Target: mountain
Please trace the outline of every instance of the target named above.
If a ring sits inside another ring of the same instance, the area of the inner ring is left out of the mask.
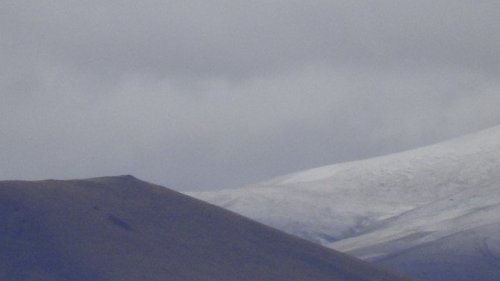
[[[386,156],[317,168],[284,176],[262,183],[238,189],[207,192],[194,192],[189,194],[285,231],[324,245],[404,272],[423,280],[452,280],[456,281],[485,280],[489,281],[500,280],[500,126],[431,146]]]
[[[147,183],[130,176],[123,176],[80,180],[60,181],[50,180],[34,182],[18,181],[0,181],[0,280],[95,281],[157,281],[253,281],[270,280],[283,281],[362,280],[370,281],[409,280],[370,264],[260,224],[230,212],[160,186]]]

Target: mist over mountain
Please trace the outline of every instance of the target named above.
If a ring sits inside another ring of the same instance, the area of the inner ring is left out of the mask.
[[[20,181],[0,181],[0,279],[12,281],[30,280],[45,281],[138,281],[174,280],[179,281],[248,281],[273,280],[320,281],[324,280],[397,281],[407,279],[362,261],[281,232],[252,221],[230,212],[160,186],[147,183],[130,176],[61,181],[50,180],[34,182]]]
[[[287,175],[262,183],[237,189],[189,194],[216,204],[267,224],[318,243],[407,273],[424,280],[484,280],[492,281],[500,279],[500,127],[493,128],[438,144],[409,151],[376,158],[327,166]]]

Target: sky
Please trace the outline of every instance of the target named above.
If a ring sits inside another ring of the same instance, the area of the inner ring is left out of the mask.
[[[500,124],[500,1],[492,0],[366,0],[290,1],[190,0],[94,1],[50,0],[44,1],[0,0],[0,179],[65,179],[128,174],[178,190],[206,190],[238,187],[288,173],[324,165],[387,154],[433,143]]]

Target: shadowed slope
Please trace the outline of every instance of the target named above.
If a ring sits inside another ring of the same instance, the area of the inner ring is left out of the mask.
[[[500,274],[500,223],[475,228],[433,241],[416,246],[404,251],[385,257],[377,262],[393,268],[397,268],[422,280],[485,281],[498,281]]]
[[[28,182],[14,181],[0,182],[0,279],[13,281],[22,280],[70,280],[74,281],[101,280],[161,280],[212,281],[281,280],[285,281],[328,280],[406,280],[369,264],[283,233],[219,208],[167,189],[140,181],[130,176],[68,181],[52,181]]]

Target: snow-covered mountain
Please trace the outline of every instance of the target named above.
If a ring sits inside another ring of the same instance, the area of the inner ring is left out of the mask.
[[[242,188],[210,192],[189,193],[189,195],[202,199],[299,236],[348,253],[404,271],[424,280],[500,280],[500,127],[495,127],[484,131],[427,147],[381,157],[327,166],[288,175],[255,185]]]

